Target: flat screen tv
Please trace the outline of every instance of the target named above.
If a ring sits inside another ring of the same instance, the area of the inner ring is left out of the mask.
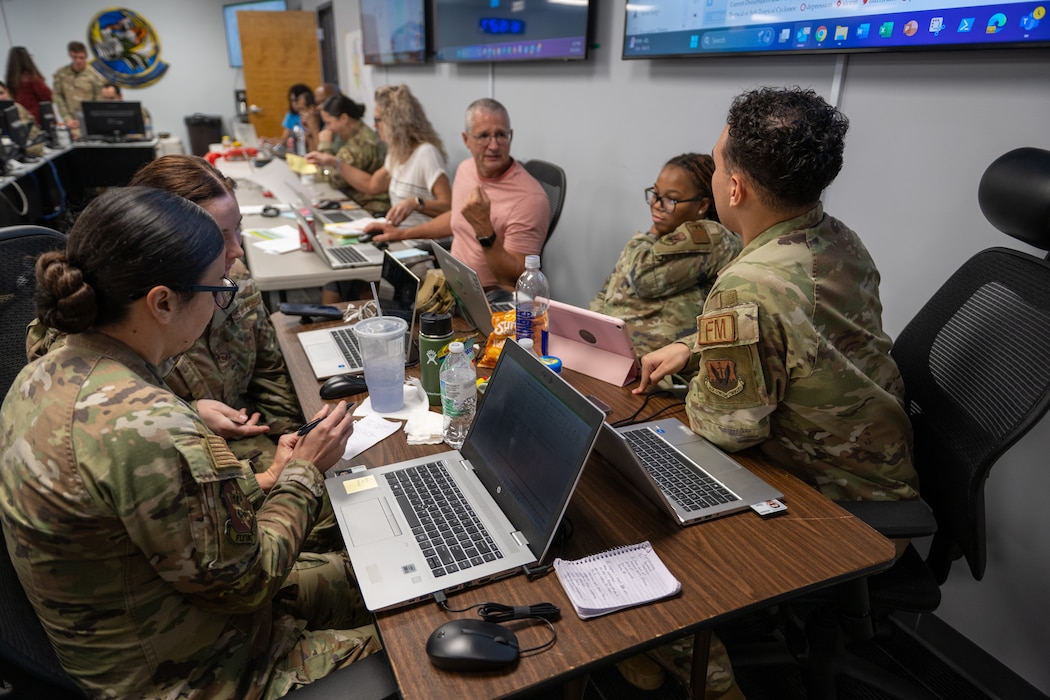
[[[589,30],[590,0],[434,0],[434,50],[436,60],[444,62],[504,62],[550,60],[584,60],[587,56]]]
[[[106,140],[119,141],[129,138],[145,138],[145,126],[141,103],[134,101],[83,101],[81,107],[83,118],[82,126],[85,136]]]
[[[627,0],[623,58],[642,58],[716,56],[747,54],[830,53],[1036,46],[1050,46],[1050,17],[1045,16],[1048,3],[1028,0],[1004,0],[992,3],[979,0]]]
[[[229,65],[236,68],[243,67],[239,30],[237,18],[237,13],[243,11],[282,11],[287,10],[287,0],[256,0],[248,2],[240,2],[223,5],[223,14]]]
[[[364,60],[367,65],[383,65],[420,64],[426,62],[427,52],[425,9],[425,0],[360,0],[360,7]]]

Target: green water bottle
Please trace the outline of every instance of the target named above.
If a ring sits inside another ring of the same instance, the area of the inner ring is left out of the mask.
[[[427,394],[430,405],[441,405],[440,378],[441,365],[448,351],[448,344],[453,341],[452,318],[451,313],[441,313],[425,312],[420,315],[419,348],[419,356],[422,385]]]

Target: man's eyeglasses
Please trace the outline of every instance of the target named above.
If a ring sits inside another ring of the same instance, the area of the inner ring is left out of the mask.
[[[188,285],[184,289],[191,292],[208,292],[213,294],[214,302],[217,307],[224,310],[228,308],[232,303],[239,288],[235,282],[227,277],[223,277],[223,286],[193,285]]]
[[[476,135],[472,135],[471,137],[480,143],[487,145],[490,141],[494,139],[498,145],[505,145],[509,142],[511,135],[509,132],[497,131],[493,133],[484,132]]]
[[[650,207],[658,205],[666,213],[673,213],[678,203],[698,202],[702,200],[706,197],[700,196],[688,199],[676,199],[665,196],[658,195],[653,187],[649,187],[644,190],[645,200]]]

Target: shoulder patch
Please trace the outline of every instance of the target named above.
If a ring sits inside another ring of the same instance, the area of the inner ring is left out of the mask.
[[[702,221],[694,221],[685,223],[684,226],[689,233],[694,243],[702,244],[706,244],[710,242],[710,236],[706,227]]]
[[[221,495],[224,508],[228,517],[225,524],[225,534],[230,541],[235,544],[252,544],[255,540],[255,513],[240,486],[238,480],[232,479],[224,482],[221,487]]]
[[[703,382],[706,389],[712,393],[724,399],[728,399],[740,393],[744,388],[744,381],[738,377],[735,360],[730,359],[712,359],[705,362],[705,373],[703,377]]]
[[[706,347],[723,347],[754,344],[759,340],[758,317],[758,305],[754,302],[716,309],[697,317],[697,346],[702,349]],[[726,301],[723,293],[722,301]]]
[[[225,440],[221,437],[216,435],[210,435],[206,437],[206,445],[213,459],[217,471],[224,472],[227,470],[236,470],[239,474],[241,471],[241,464],[237,457],[233,454]]]

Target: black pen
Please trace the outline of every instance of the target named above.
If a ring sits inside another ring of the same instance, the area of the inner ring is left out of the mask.
[[[314,428],[327,416],[323,416],[306,423],[297,430],[297,435],[303,436],[310,432]],[[356,402],[351,402],[346,405],[347,411],[354,406]]]

